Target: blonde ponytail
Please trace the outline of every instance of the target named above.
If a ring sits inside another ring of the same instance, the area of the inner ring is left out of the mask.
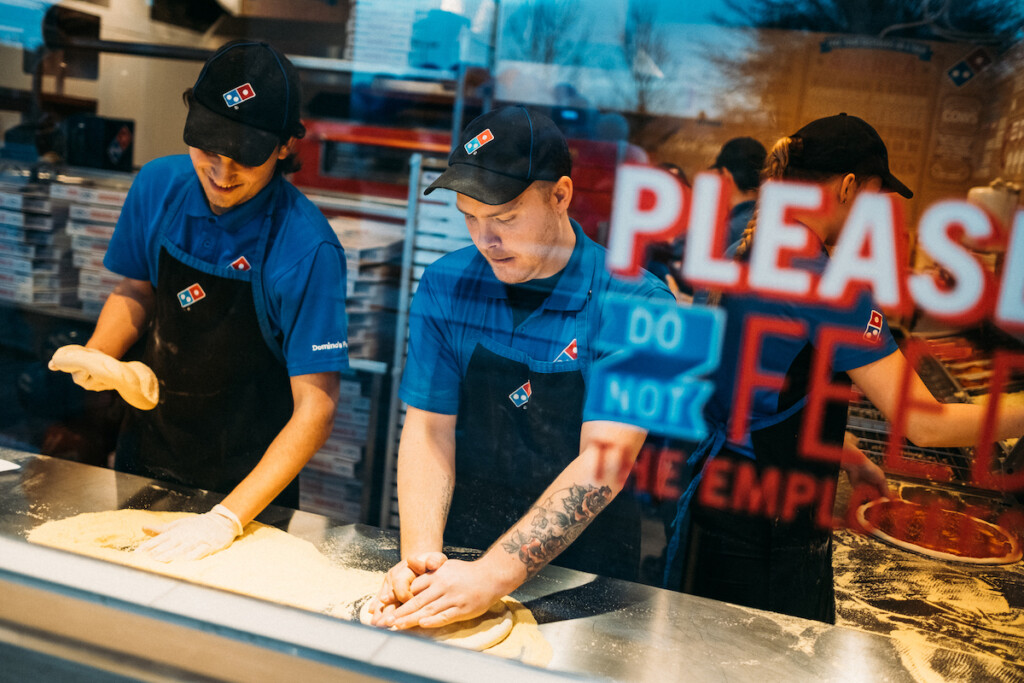
[[[798,138],[785,137],[778,140],[767,155],[764,168],[761,173],[762,182],[769,180],[780,180],[785,176],[789,163],[791,151],[798,154],[802,146],[802,140]],[[745,230],[737,247],[736,254],[737,259],[745,259],[748,255],[751,248],[757,220],[757,209],[754,213]]]

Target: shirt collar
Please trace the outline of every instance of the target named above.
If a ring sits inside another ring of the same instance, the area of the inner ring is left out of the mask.
[[[577,221],[570,219],[575,238],[575,244],[570,257],[555,288],[543,305],[544,309],[568,311],[581,310],[586,302],[595,267],[594,258],[585,258],[583,242],[587,239]],[[482,292],[485,296],[497,299],[507,299],[507,292],[504,285],[495,277],[491,268],[484,259]]]
[[[279,177],[276,173],[267,185],[253,198],[221,215],[214,214],[210,209],[201,185],[197,178],[194,182],[193,191],[189,193],[185,209],[187,215],[191,217],[211,219],[216,223],[218,229],[228,232],[236,232],[249,223],[264,212],[272,195],[276,183],[281,182]]]

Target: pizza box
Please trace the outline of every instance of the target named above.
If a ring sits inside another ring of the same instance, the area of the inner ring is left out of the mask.
[[[86,222],[75,220],[70,220],[66,226],[66,231],[68,235],[77,236],[90,237],[96,239],[110,240],[114,232],[115,226],[101,223]]]
[[[17,288],[9,287],[0,282],[0,299],[26,304],[65,306],[73,305],[76,301],[76,293],[73,288],[53,289]]]
[[[32,259],[37,256],[37,250],[36,246],[10,240],[0,234],[0,255],[12,256],[15,257]]]
[[[379,264],[398,260],[401,256],[405,233],[404,226],[361,218],[345,217],[334,217],[329,220],[344,249],[349,272],[359,272],[361,266],[368,264]]]
[[[335,423],[347,426],[368,426],[370,421],[370,411],[358,410],[351,408],[347,408],[343,409],[339,408],[335,415]]]
[[[0,269],[0,285],[17,288],[33,290],[46,290],[59,289],[73,284],[74,273],[69,271],[59,274],[25,273],[13,273]]]
[[[33,259],[4,255],[0,257],[0,272],[6,272],[12,274],[32,274],[35,270],[34,265],[35,263]]]
[[[111,290],[124,279],[119,275],[104,268],[98,268],[86,267],[79,270],[78,279],[79,283],[83,285],[95,287],[109,287]]]
[[[332,435],[325,442],[320,450],[323,452],[332,456],[353,462],[359,462],[363,459],[364,445],[356,442]]]
[[[99,253],[100,255],[104,255],[108,249],[109,243],[109,239],[81,235],[73,233],[70,237],[70,246],[73,251],[78,252],[83,251]]]
[[[23,235],[23,241],[28,244],[48,246],[59,246],[65,248],[70,247],[70,237],[62,230],[58,232],[41,231],[33,229],[28,229],[27,225]]]
[[[79,299],[83,302],[88,301],[103,303],[107,300],[113,288],[90,286],[79,284],[75,290]]]
[[[346,395],[338,397],[338,411],[347,410],[354,410],[369,411],[371,408],[371,402],[370,397],[358,395]]]
[[[339,501],[317,495],[301,493],[304,480],[300,480],[300,497],[299,506],[301,510],[308,512],[338,519],[342,521],[356,521],[362,518],[361,504],[356,501]]]
[[[124,204],[127,194],[127,190],[122,191],[113,189],[83,187],[63,184],[54,184],[50,190],[50,196],[54,198],[92,204],[110,205],[119,207]]]
[[[300,474],[300,489],[308,495],[319,495],[338,500],[360,500],[362,491],[362,482],[358,479],[319,472],[308,472],[304,470]]]
[[[104,269],[103,260],[105,252],[81,251],[74,251],[72,255],[72,263],[74,267],[79,268],[100,269]]]
[[[51,213],[54,206],[46,195],[42,194],[35,194],[7,191],[0,191],[0,209],[14,211],[28,211],[40,213]]]
[[[95,222],[114,225],[118,222],[121,212],[120,208],[89,206],[91,205],[71,204],[69,211],[69,219],[85,222]]]
[[[363,384],[358,380],[342,378],[339,384],[339,393],[343,396],[357,396],[362,394],[363,388]]]
[[[341,458],[319,450],[306,464],[306,468],[328,474],[333,474],[339,476],[353,478],[358,477],[357,468],[358,462]]]

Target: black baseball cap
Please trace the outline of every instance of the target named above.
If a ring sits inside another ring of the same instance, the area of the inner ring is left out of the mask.
[[[887,149],[883,141],[874,128],[862,119],[843,113],[810,122],[789,138],[802,140],[802,145],[790,146],[789,166],[803,169],[881,177],[883,188],[907,198],[913,197],[913,192],[892,174],[889,168]]]
[[[257,166],[266,162],[276,147],[291,137],[303,137],[305,130],[300,121],[301,90],[297,70],[285,56],[266,43],[243,40],[226,43],[205,64],[192,89],[183,137],[187,145],[232,158],[245,166]]]
[[[423,193],[428,194],[439,187],[449,189],[489,205],[500,205],[512,201],[536,180],[553,181],[571,174],[571,159],[565,137],[550,118],[519,105],[512,105],[493,110],[478,117],[464,128],[456,146],[449,157],[449,166]]]

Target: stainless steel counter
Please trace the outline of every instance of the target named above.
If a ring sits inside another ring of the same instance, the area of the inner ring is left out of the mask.
[[[922,680],[1024,681],[1024,562],[998,566],[945,561],[892,547],[873,538],[843,530],[835,533],[834,567],[837,602],[837,624],[890,637],[905,668]],[[1022,512],[1001,495],[973,493],[963,489],[890,477],[890,485],[906,500],[945,498],[953,508],[958,503],[994,511],[989,520],[996,521],[997,515],[1019,516]],[[920,647],[921,643],[936,646],[935,651]],[[840,508],[845,491],[839,487]]]
[[[0,449],[0,457],[20,465],[16,470],[0,473],[0,550],[0,578],[37,596],[52,596],[63,580],[51,576],[64,565],[67,589],[98,611],[118,608],[126,623],[143,612],[151,619],[222,637],[239,649],[256,645],[268,652],[299,654],[318,665],[391,680],[522,680],[549,678],[563,672],[576,676],[634,681],[660,681],[676,679],[758,682],[769,680],[892,681],[932,680],[943,671],[919,668],[914,662],[952,662],[951,677],[968,665],[985,672],[991,663],[987,654],[951,649],[949,642],[933,643],[910,622],[899,640],[863,629],[828,625],[725,604],[641,585],[549,567],[513,595],[532,609],[555,655],[546,673],[482,654],[468,653],[398,634],[194,586],[178,586],[183,582],[34,546],[23,539],[28,530],[43,522],[82,513],[131,507],[161,510],[205,511],[221,497],[210,493],[176,488],[142,478],[60,460]],[[382,571],[398,559],[395,534],[360,525],[339,525],[322,516],[271,508],[258,519],[308,540],[339,565]],[[150,579],[179,596],[147,588],[147,596],[104,595]],[[0,640],[18,629],[6,599],[0,606]],[[91,567],[101,578],[84,587],[80,567]],[[1000,679],[1024,678],[1024,671],[1007,664]],[[203,601],[180,598],[184,589],[205,591]],[[272,630],[284,621],[290,624],[286,632]],[[210,610],[210,593],[219,608]]]

